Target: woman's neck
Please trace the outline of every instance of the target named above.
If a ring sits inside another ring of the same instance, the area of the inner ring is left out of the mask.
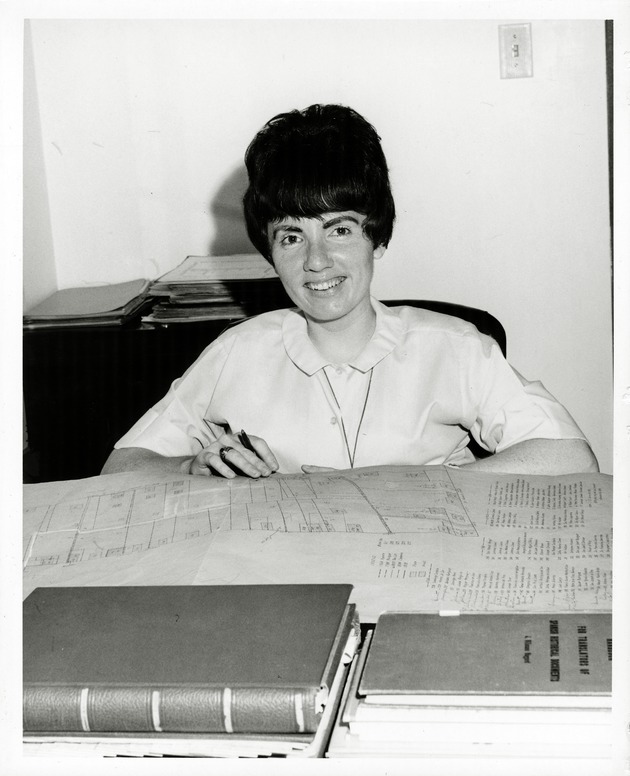
[[[375,328],[376,320],[376,314],[371,304],[353,316],[348,316],[336,321],[318,321],[307,318],[307,328],[309,337],[322,356],[335,364],[340,364],[349,362],[361,352],[372,336]]]

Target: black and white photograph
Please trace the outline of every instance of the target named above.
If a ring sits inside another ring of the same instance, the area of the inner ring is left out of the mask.
[[[7,281],[3,327],[7,484],[1,598],[10,681],[0,694],[8,774],[71,773],[238,772],[331,772],[604,776],[630,773],[630,644],[628,639],[630,414],[630,225],[630,8],[624,2],[310,2],[42,2],[2,3],[2,133]]]

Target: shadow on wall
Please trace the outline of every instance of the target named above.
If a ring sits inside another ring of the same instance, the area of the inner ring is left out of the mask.
[[[248,184],[247,172],[243,165],[233,171],[225,181],[209,204],[209,214],[214,223],[214,237],[209,243],[208,255],[225,256],[244,253],[256,253],[255,249],[248,237],[243,213],[242,200]],[[243,280],[232,283],[224,281],[234,301],[242,306],[246,316],[256,315],[270,310],[293,307],[293,303],[286,293],[279,279],[275,278],[262,283],[254,280],[248,282]]]
[[[248,181],[246,169],[241,164],[225,181],[209,204],[210,217],[214,220],[214,237],[210,242],[208,251],[209,255],[225,255],[256,252],[248,237],[243,214],[242,199],[247,187]]]

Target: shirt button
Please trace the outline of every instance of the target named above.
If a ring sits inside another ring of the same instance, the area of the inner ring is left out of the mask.
[[[333,416],[330,420],[331,425],[335,425],[337,422],[337,418]]]
[[[341,367],[337,367],[335,370],[337,375],[341,375],[343,374],[343,370]]]

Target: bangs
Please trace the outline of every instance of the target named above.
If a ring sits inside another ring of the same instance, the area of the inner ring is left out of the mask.
[[[361,157],[347,152],[347,143],[338,137],[315,137],[304,138],[298,143],[293,137],[275,157],[273,168],[271,164],[256,181],[261,204],[270,220],[276,220],[284,216],[299,217],[313,217],[327,212],[351,210],[365,214],[370,210],[371,188],[366,179],[366,167]]]
[[[294,182],[283,180],[271,185],[265,192],[259,192],[261,211],[270,223],[284,217],[305,218],[317,217],[327,212],[354,211],[365,215],[369,210],[369,198],[364,190],[347,181],[331,181],[312,183],[303,180]]]

